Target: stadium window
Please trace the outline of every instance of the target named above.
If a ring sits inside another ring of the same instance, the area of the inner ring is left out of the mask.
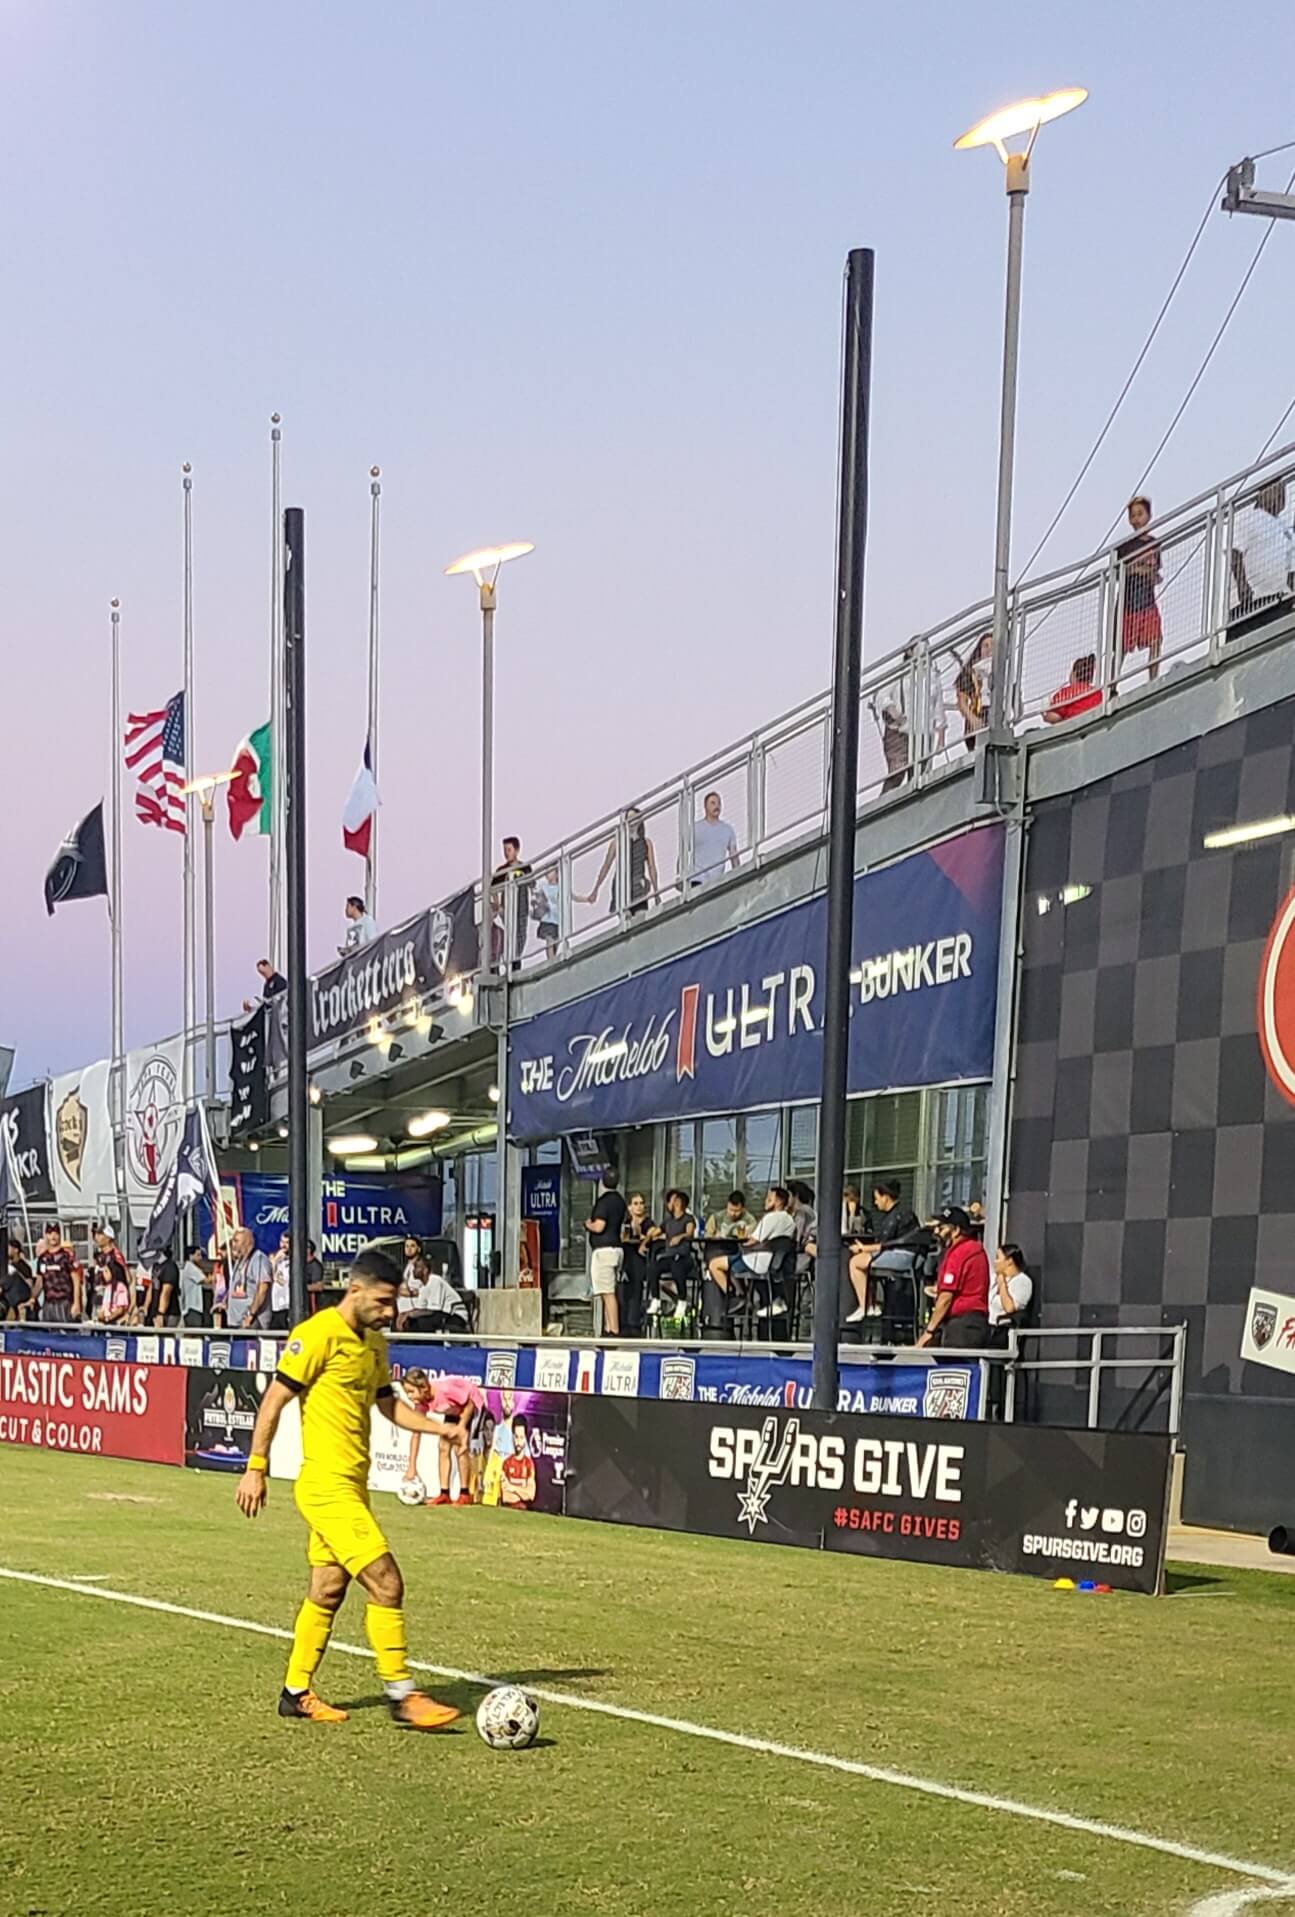
[[[817,1166],[818,1109],[816,1105],[801,1105],[792,1108],[789,1113],[788,1133],[787,1176],[803,1180],[816,1186]]]
[[[752,1113],[739,1121],[739,1175],[736,1182],[746,1192],[749,1209],[758,1210],[755,1198],[780,1180],[782,1124],[780,1111]],[[806,1175],[812,1183],[813,1172],[793,1175]]]
[[[737,1137],[738,1123],[733,1117],[703,1120],[701,1127],[701,1150],[702,1182],[696,1210],[699,1217],[721,1212],[728,1196],[735,1186],[738,1169]]]
[[[696,1124],[688,1121],[669,1126],[667,1142],[667,1185],[684,1190],[695,1204],[700,1202],[696,1181]]]
[[[847,1181],[858,1185],[865,1205],[869,1204],[874,1182],[881,1177],[898,1179],[905,1203],[912,1203],[921,1183],[922,1095],[921,1091],[879,1094],[851,1101],[848,1110],[846,1165]]]
[[[927,1173],[925,1199],[931,1211],[947,1203],[965,1204],[974,1199],[983,1201],[986,1171],[988,1086],[978,1085],[934,1089],[927,1093],[926,1148]]]

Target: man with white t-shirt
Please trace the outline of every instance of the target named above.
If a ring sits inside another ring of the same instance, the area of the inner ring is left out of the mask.
[[[695,890],[714,884],[723,877],[727,866],[736,869],[739,863],[737,839],[732,825],[722,818],[722,799],[717,790],[705,794],[702,817],[694,821],[690,885]]]
[[[773,1250],[760,1248],[773,1246],[780,1240],[796,1240],[796,1226],[789,1189],[775,1185],[766,1194],[764,1213],[738,1255],[715,1255],[709,1262],[708,1275],[722,1299],[728,1299],[728,1315],[733,1316],[741,1309],[747,1284],[752,1280],[768,1278],[773,1260]],[[771,1299],[770,1303],[760,1308],[757,1315],[763,1318],[786,1315],[787,1306],[783,1299]]]
[[[1270,618],[1283,602],[1290,599],[1295,563],[1295,535],[1285,516],[1286,492],[1284,479],[1275,479],[1262,487],[1251,504],[1236,515],[1232,531],[1231,569],[1233,586],[1231,624],[1232,630],[1258,612]]]

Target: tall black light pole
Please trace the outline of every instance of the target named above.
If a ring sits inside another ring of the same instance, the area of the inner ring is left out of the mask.
[[[284,611],[285,749],[283,754],[286,806],[288,1042],[289,1214],[291,1240],[290,1315],[294,1324],[305,1318],[307,1240],[312,1234],[308,1215],[309,1173],[309,1132],[307,1073],[309,979],[307,975],[306,926],[305,693],[305,559],[304,512],[299,507],[284,510]]]
[[[874,252],[860,247],[850,251],[846,263],[839,488],[838,542],[830,776],[823,1060],[818,1159],[818,1242],[814,1312],[813,1407],[824,1411],[837,1408],[842,1245],[837,1214],[844,1182],[847,1084],[863,605],[868,496],[868,442],[874,285]]]

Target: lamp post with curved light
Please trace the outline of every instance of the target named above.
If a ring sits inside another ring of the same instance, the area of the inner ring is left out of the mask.
[[[1088,96],[1085,88],[1074,87],[1017,102],[986,117],[954,141],[956,150],[992,145],[1004,164],[1009,217],[993,592],[992,662],[989,725],[985,753],[986,775],[982,796],[998,797],[994,756],[1005,742],[1008,686],[1011,675],[1008,654],[1008,604],[1018,371],[1024,209],[1030,186],[1030,162],[1040,126],[1078,107]],[[1028,135],[1024,151],[1010,152],[1004,142],[1020,134]]]

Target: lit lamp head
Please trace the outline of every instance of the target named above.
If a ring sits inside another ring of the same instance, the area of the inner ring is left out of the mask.
[[[534,550],[534,542],[518,541],[497,546],[478,549],[462,555],[444,569],[447,576],[471,573],[479,587],[482,610],[493,609],[496,580],[502,564],[528,554]]]
[[[976,124],[955,141],[955,149],[960,150],[990,145],[994,147],[1005,167],[1007,192],[1029,191],[1029,163],[1040,126],[1077,108],[1088,97],[1086,89],[1072,86],[1041,97],[1022,100],[994,112]],[[1024,151],[1011,153],[1004,142],[1019,135],[1028,135]]]

